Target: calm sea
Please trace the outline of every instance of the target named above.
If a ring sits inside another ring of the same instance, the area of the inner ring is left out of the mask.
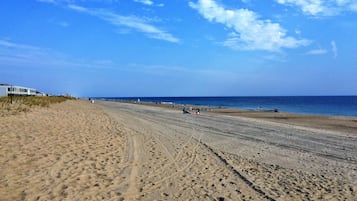
[[[178,104],[185,104],[201,106],[226,107],[227,108],[237,108],[250,110],[254,110],[260,107],[265,110],[277,109],[283,112],[287,112],[305,114],[333,115],[344,116],[357,116],[357,96],[295,96],[279,97],[275,96],[273,97],[132,97],[128,98],[126,97],[104,98],[105,99],[113,100],[136,101],[138,100],[146,102],[162,102]]]

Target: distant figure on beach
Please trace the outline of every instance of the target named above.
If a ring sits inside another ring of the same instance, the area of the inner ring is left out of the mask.
[[[198,116],[200,114],[200,110],[201,109],[197,108],[196,113]]]
[[[184,106],[182,112],[183,110],[183,114],[190,114],[190,113]]]

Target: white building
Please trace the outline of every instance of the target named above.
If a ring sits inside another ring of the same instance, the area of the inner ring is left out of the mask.
[[[25,87],[19,86],[10,85],[6,84],[0,84],[0,97],[5,96],[14,95],[31,96],[35,96],[36,94],[36,90],[32,88]]]

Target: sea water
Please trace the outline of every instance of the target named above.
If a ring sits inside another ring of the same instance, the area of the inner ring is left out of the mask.
[[[103,99],[130,101],[138,101],[158,103],[175,104],[206,106],[216,107],[235,108],[250,110],[262,109],[263,110],[269,110],[278,109],[279,111],[303,114],[333,115],[344,116],[357,116],[357,96],[278,96],[270,97],[268,96],[260,97],[254,96],[256,97],[117,97],[105,98]]]

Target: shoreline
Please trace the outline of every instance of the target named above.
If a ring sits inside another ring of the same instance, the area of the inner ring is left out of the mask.
[[[357,135],[357,116],[341,116],[325,115],[307,114],[303,114],[283,112],[276,112],[272,110],[244,110],[237,108],[212,107],[208,106],[187,105],[179,104],[172,104],[162,103],[129,101],[115,100],[103,100],[108,101],[124,103],[143,105],[163,108],[167,108],[173,110],[182,111],[183,107],[195,109],[199,107],[201,115],[202,114],[218,115],[216,114],[231,116],[242,117],[246,118],[263,120],[273,122],[286,124],[296,126],[301,126],[316,129],[323,129],[331,131],[341,132],[347,134]]]
[[[284,113],[288,113],[306,115],[329,116],[357,117],[357,107],[356,107],[357,96],[353,95],[339,96],[334,96],[329,96],[227,96],[179,97],[107,97],[98,97],[98,99],[103,100],[127,102],[139,102],[159,104],[190,105],[196,107],[201,107],[233,109],[248,111],[255,111],[259,110],[264,111],[272,111],[276,110]],[[346,105],[347,103],[347,107],[343,107]]]
[[[236,107],[221,106],[217,106],[200,104],[183,104],[171,102],[160,101],[156,102],[152,101],[144,101],[140,100],[139,102],[134,100],[126,100],[106,98],[94,98],[95,100],[108,101],[119,102],[124,103],[141,104],[151,106],[167,107],[170,108],[170,107],[175,108],[190,107],[203,109],[208,111],[213,110],[219,111],[220,110],[229,110],[233,111],[258,113],[269,112],[281,113],[294,115],[309,116],[330,117],[354,118],[357,118],[357,115],[343,115],[325,114],[313,113],[295,112],[283,111],[278,108],[274,108],[262,109],[264,108],[257,109],[259,108],[253,109],[248,109]],[[328,96],[324,96],[322,97],[326,97]]]

